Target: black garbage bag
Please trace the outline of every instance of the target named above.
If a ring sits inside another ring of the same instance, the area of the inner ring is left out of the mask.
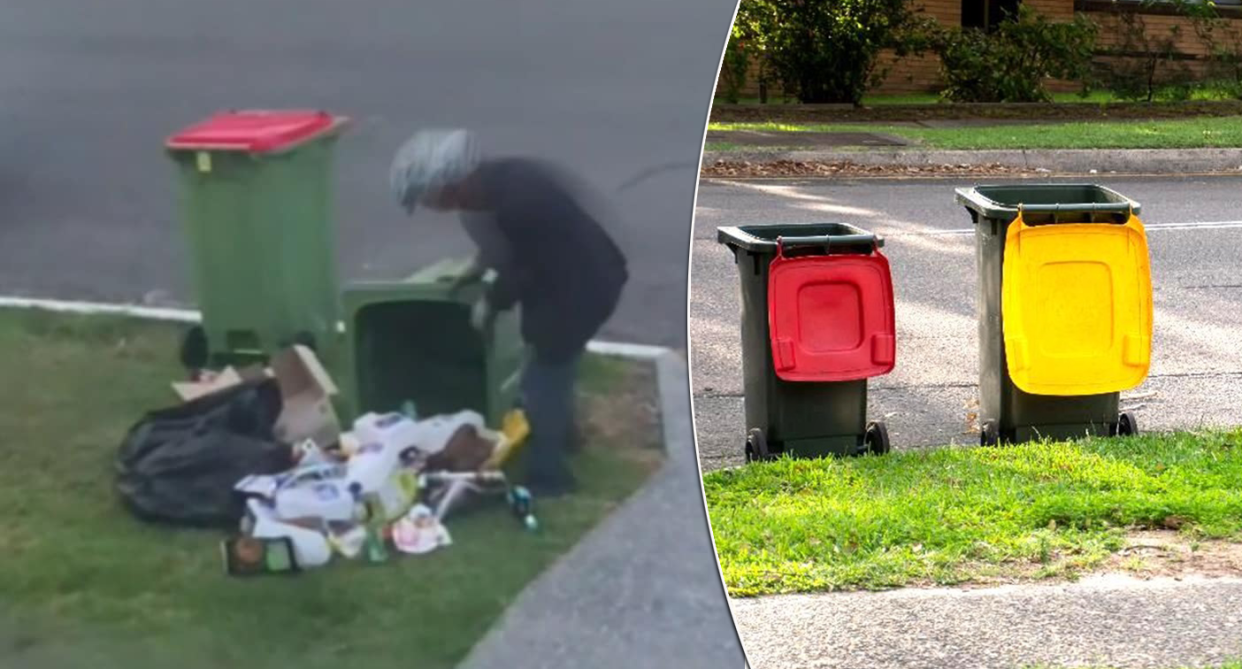
[[[116,488],[128,509],[142,520],[200,527],[235,526],[245,512],[244,499],[233,488],[246,475],[278,473],[294,467],[292,448],[275,440],[273,430],[282,408],[281,392],[274,378],[253,381],[176,406],[149,413],[131,428],[120,447],[116,462]]]

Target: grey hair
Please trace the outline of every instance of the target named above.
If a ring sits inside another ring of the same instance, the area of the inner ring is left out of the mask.
[[[424,193],[460,182],[472,173],[479,164],[481,157],[476,138],[470,131],[463,129],[430,129],[417,132],[397,150],[390,172],[390,184],[394,197],[408,211],[412,211]]]

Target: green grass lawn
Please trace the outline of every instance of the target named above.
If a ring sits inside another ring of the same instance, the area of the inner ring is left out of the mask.
[[[874,124],[833,124],[829,125],[777,123],[710,123],[709,131],[752,130],[803,132],[865,131],[886,133],[910,139],[928,147],[946,149],[1094,149],[1117,148],[1211,148],[1242,147],[1242,117],[1224,117],[1147,121],[1085,122],[1026,125],[999,125],[962,128],[919,128]]]
[[[1176,526],[1189,540],[1242,538],[1242,428],[1228,432],[1184,433],[1058,443],[1036,443],[1000,448],[946,448],[844,460],[783,460],[708,473],[704,479],[708,507],[725,582],[733,596],[844,589],[875,589],[927,583],[948,584],[1008,575],[1030,577],[1069,576],[1097,565],[1124,545],[1128,529]]]
[[[0,505],[6,520],[0,524],[0,619],[12,619],[0,625],[0,667],[39,657],[64,657],[65,665],[115,667],[450,667],[459,661],[527,584],[640,485],[659,463],[657,430],[631,418],[625,428],[592,420],[586,429],[588,447],[573,463],[583,492],[567,499],[535,503],[544,531],[530,535],[499,505],[448,521],[455,544],[431,555],[403,557],[382,566],[341,560],[298,576],[240,579],[224,576],[217,546],[223,534],[152,526],[136,521],[122,509],[112,490],[112,456],[127,428],[146,411],[175,401],[168,382],[184,376],[176,362],[178,328],[164,324],[0,310]],[[607,405],[623,413],[627,395],[647,395],[650,370],[610,359],[590,358],[583,371],[587,407]]]

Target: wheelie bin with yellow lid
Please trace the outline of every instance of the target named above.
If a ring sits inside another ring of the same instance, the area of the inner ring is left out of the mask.
[[[1101,185],[999,185],[957,189],[956,200],[967,208],[975,225],[978,295],[980,428],[982,445],[1038,439],[1137,434],[1137,421],[1131,413],[1119,413],[1119,392],[1139,386],[1146,378],[1151,361],[1152,293],[1148,249],[1138,203]]]

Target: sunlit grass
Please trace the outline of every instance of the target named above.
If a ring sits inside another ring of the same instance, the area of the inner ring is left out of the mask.
[[[717,131],[751,130],[785,132],[857,132],[861,129],[899,136],[928,147],[947,149],[1046,149],[1173,148],[1223,148],[1242,147],[1242,117],[1221,117],[1142,121],[1075,122],[1020,125],[986,125],[957,128],[921,128],[894,125],[870,124],[861,127],[857,124],[803,124],[783,122],[734,123],[711,123],[708,130]]]
[[[1001,573],[1010,566],[1023,565],[1036,576],[1066,575],[1093,567],[1124,545],[1127,529],[1161,527],[1172,521],[1191,537],[1238,539],[1242,531],[1242,430],[1017,445],[1003,448],[949,448],[896,453],[888,456],[838,460],[783,460],[708,473],[703,480],[720,563],[730,594],[740,596],[787,592],[896,587],[920,582],[955,583]]]

